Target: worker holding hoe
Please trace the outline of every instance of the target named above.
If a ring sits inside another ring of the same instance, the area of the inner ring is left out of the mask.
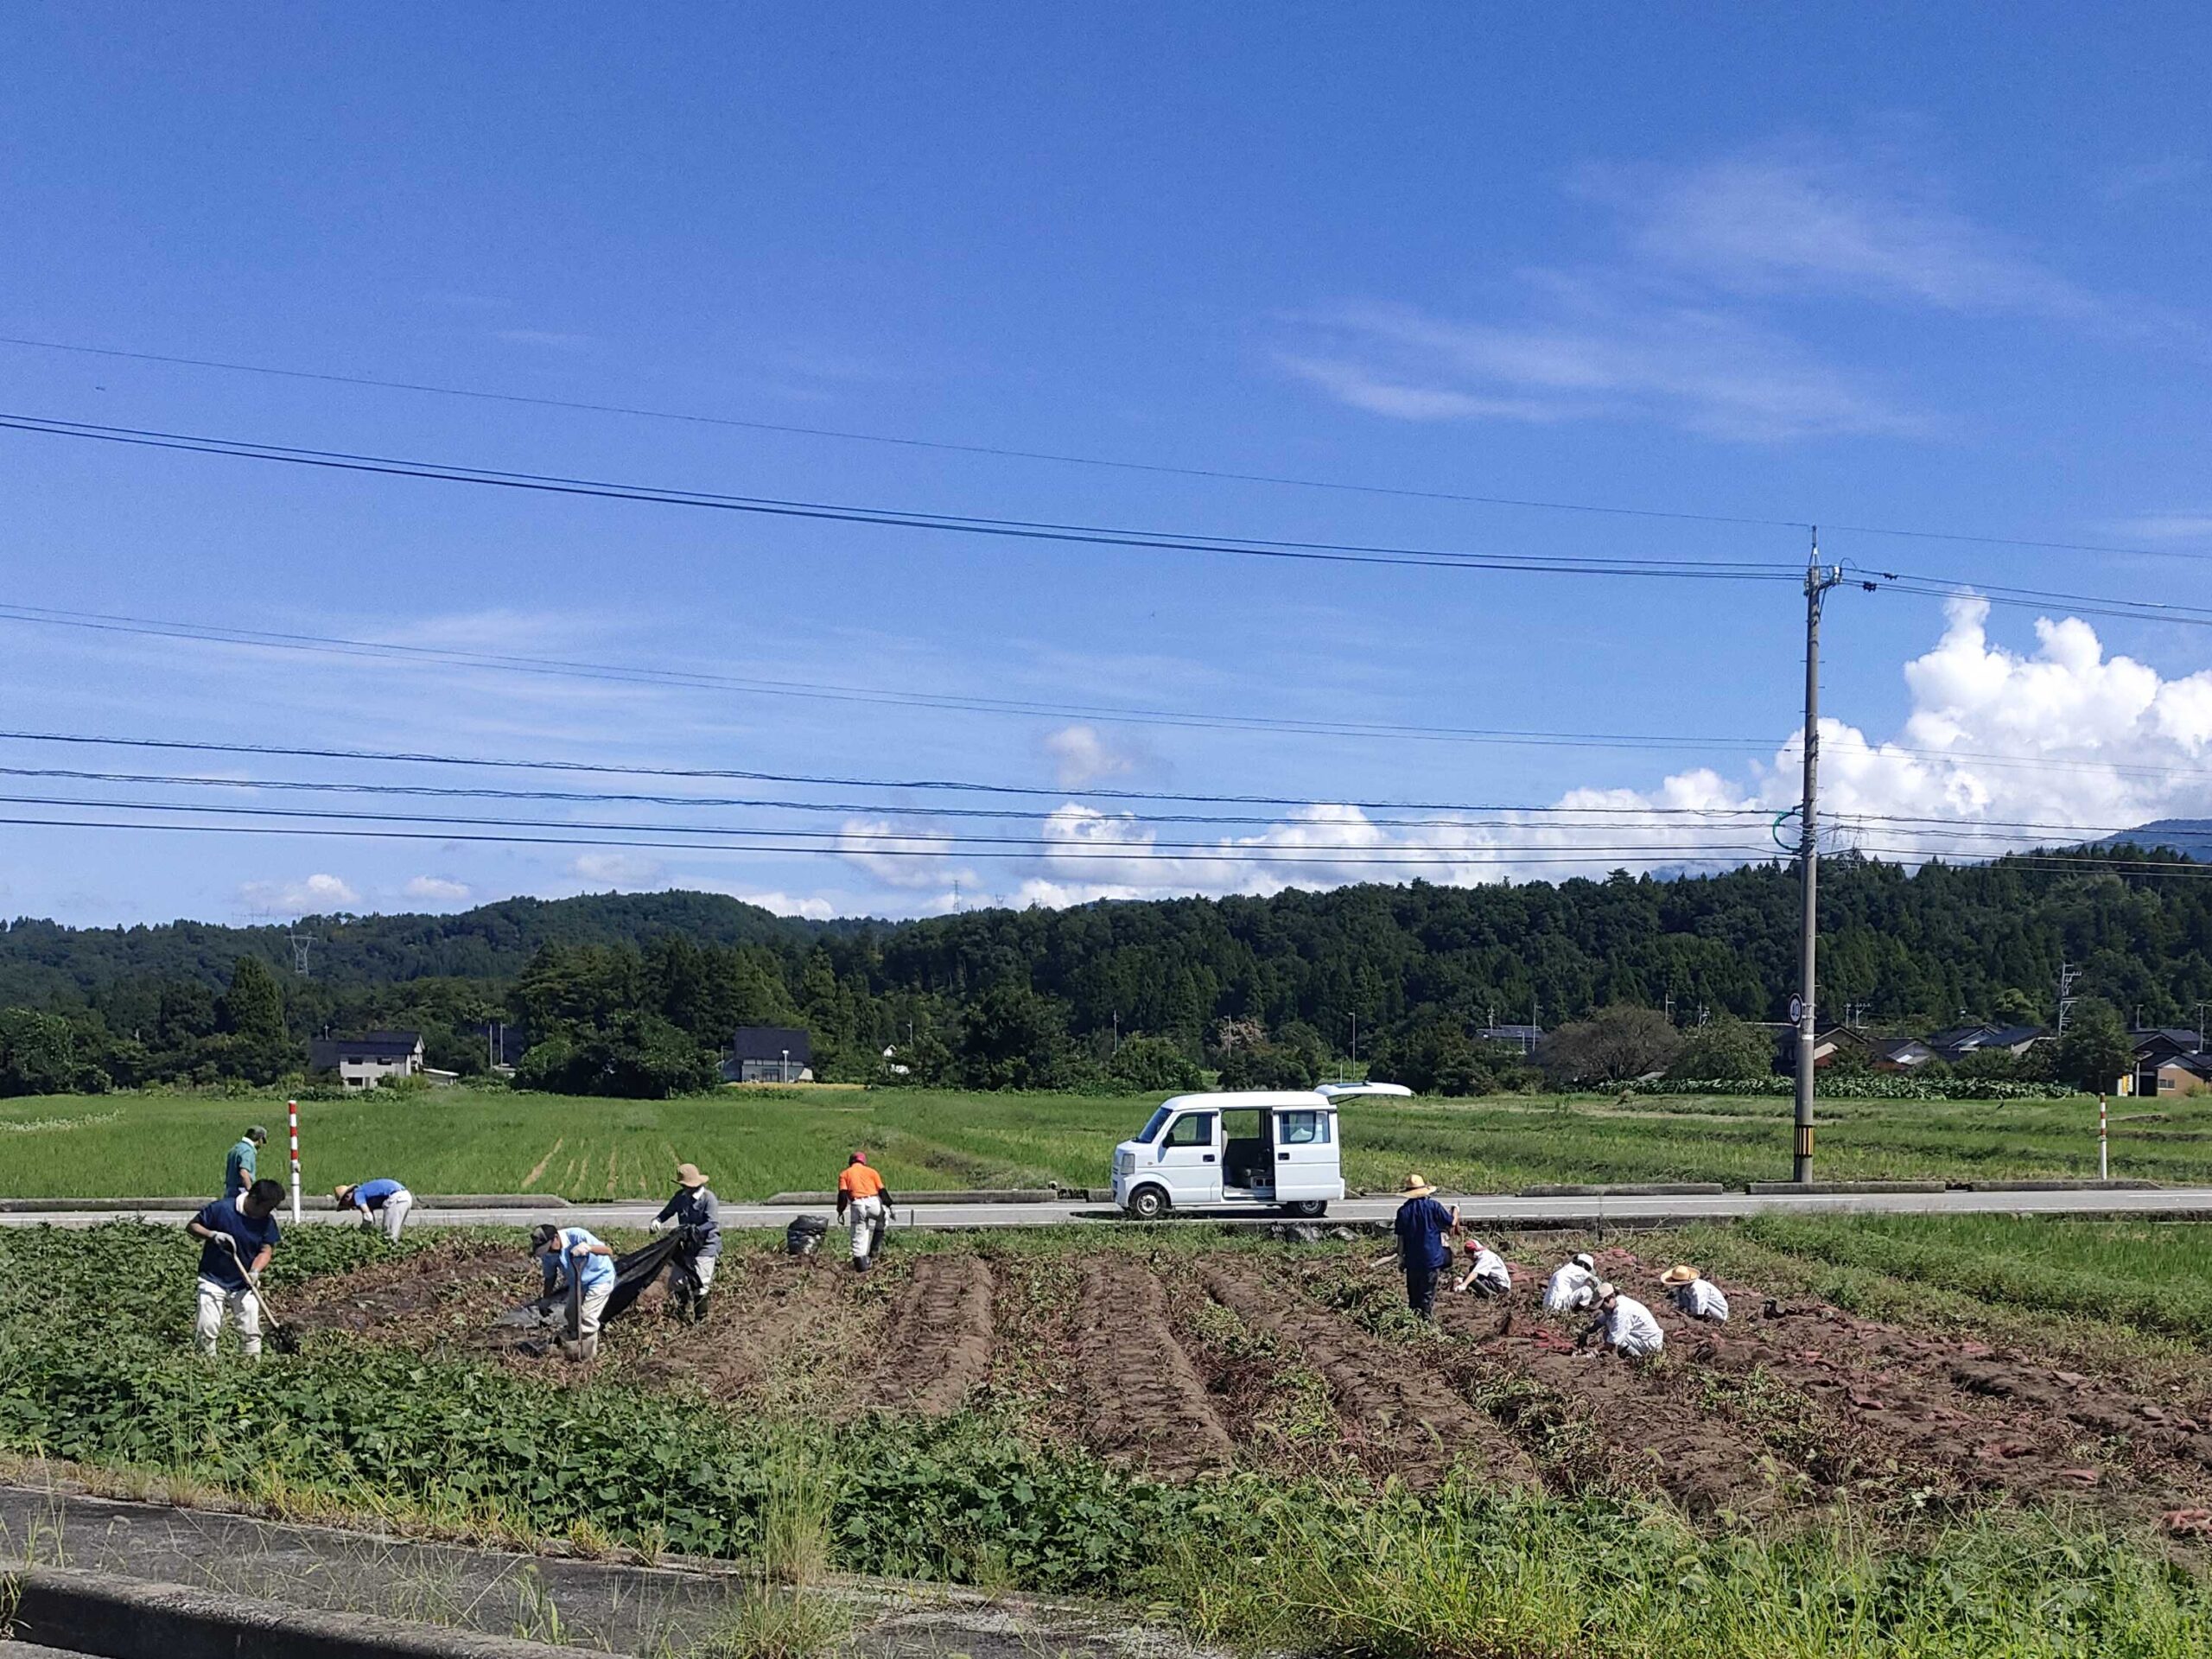
[[[891,1198],[882,1177],[868,1164],[866,1152],[855,1149],[837,1181],[837,1208],[839,1216],[848,1220],[851,1230],[851,1264],[855,1272],[867,1272],[873,1253],[880,1247]]]
[[[229,1312],[238,1334],[242,1353],[249,1361],[260,1358],[262,1342],[258,1280],[281,1237],[273,1216],[284,1199],[284,1188],[272,1179],[254,1179],[242,1194],[209,1203],[187,1224],[187,1232],[203,1242],[197,1276],[196,1347],[201,1355],[211,1357],[215,1354],[225,1312]]]
[[[267,1141],[268,1133],[265,1128],[257,1125],[248,1128],[237,1143],[230,1148],[226,1160],[224,1194],[226,1199],[236,1199],[251,1186],[256,1179],[257,1149]]]
[[[707,1317],[710,1292],[720,1255],[719,1202],[703,1173],[693,1163],[683,1162],[676,1170],[677,1191],[653,1221],[651,1231],[670,1225],[690,1230],[671,1262],[668,1281],[671,1316],[702,1323]]]
[[[611,1249],[583,1228],[557,1228],[543,1224],[533,1230],[530,1252],[542,1262],[544,1294],[550,1296],[564,1289],[574,1288],[575,1317],[571,1342],[562,1344],[564,1355],[573,1360],[588,1361],[594,1357],[602,1314],[616,1285],[617,1273]]]
[[[1433,1320],[1439,1277],[1449,1268],[1452,1255],[1444,1236],[1459,1228],[1458,1208],[1447,1209],[1433,1198],[1437,1189],[1416,1173],[1407,1175],[1401,1190],[1405,1198],[1395,1215],[1394,1226],[1406,1283],[1408,1306],[1421,1319]]]
[[[334,1188],[333,1197],[340,1210],[353,1209],[359,1213],[363,1230],[379,1225],[385,1237],[391,1244],[399,1243],[405,1219],[414,1203],[413,1196],[402,1183],[386,1177]]]

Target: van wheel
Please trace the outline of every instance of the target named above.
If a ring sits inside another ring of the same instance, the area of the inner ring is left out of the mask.
[[[1166,1194],[1155,1185],[1141,1186],[1130,1195],[1127,1208],[1128,1216],[1135,1219],[1147,1221],[1157,1219],[1166,1212],[1168,1207]]]
[[[1327,1205],[1325,1200],[1303,1200],[1294,1202],[1285,1206],[1288,1213],[1297,1217],[1310,1219],[1320,1217],[1325,1214]]]

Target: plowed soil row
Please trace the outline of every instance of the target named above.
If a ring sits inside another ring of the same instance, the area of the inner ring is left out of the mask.
[[[1074,1332],[1078,1391],[1084,1405],[1085,1440],[1102,1452],[1144,1464],[1160,1474],[1188,1475],[1228,1465],[1234,1447],[1197,1371],[1170,1327],[1164,1287],[1150,1268],[1125,1258],[1108,1257],[1084,1268]]]
[[[917,1259],[908,1287],[894,1309],[880,1345],[881,1358],[870,1395],[871,1402],[887,1408],[933,1415],[951,1412],[989,1370],[993,1338],[993,1277],[988,1265],[979,1256],[930,1255]]]
[[[1270,1277],[1239,1262],[1211,1267],[1204,1275],[1208,1292],[1242,1319],[1289,1345],[1329,1382],[1345,1421],[1346,1440],[1377,1471],[1395,1472],[1414,1486],[1434,1484],[1457,1458],[1471,1458],[1502,1482],[1533,1484],[1538,1477],[1530,1459],[1485,1414],[1455,1390],[1421,1355],[1387,1345],[1339,1314],[1315,1305],[1297,1292],[1288,1274]]]

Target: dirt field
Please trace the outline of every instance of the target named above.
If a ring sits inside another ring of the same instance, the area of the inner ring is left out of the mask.
[[[1542,1274],[1578,1242],[1551,1238],[1509,1254],[1516,1285],[1502,1300],[1443,1295],[1435,1333],[1417,1331],[1403,1313],[1401,1285],[1370,1237],[1297,1247],[1154,1245],[1135,1235],[1093,1247],[995,1243],[894,1255],[871,1275],[745,1247],[725,1255],[709,1325],[696,1331],[665,1320],[658,1288],[611,1328],[594,1370],[601,1381],[697,1387],[732,1402],[943,1414],[966,1406],[1011,1414],[1031,1433],[1078,1439],[1106,1456],[1175,1478],[1227,1467],[1344,1465],[1427,1487],[1458,1464],[1495,1483],[1668,1497],[1694,1516],[1759,1516],[1840,1501],[1904,1505],[2068,1501],[2136,1522],[2212,1505],[2212,1382],[2169,1395],[1961,1338],[1860,1319],[1822,1303],[1772,1299],[1760,1285],[1721,1280],[1736,1316],[1726,1327],[1703,1326],[1676,1313],[1655,1281],[1663,1265],[1616,1246],[1599,1250],[1599,1270],[1650,1306],[1668,1335],[1662,1358],[1636,1364],[1574,1345],[1575,1324],[1539,1312]],[[419,1345],[497,1351],[490,1316],[535,1293],[534,1272],[514,1256],[460,1243],[315,1285],[284,1310],[295,1324]],[[560,1362],[512,1357],[511,1363],[561,1370]]]

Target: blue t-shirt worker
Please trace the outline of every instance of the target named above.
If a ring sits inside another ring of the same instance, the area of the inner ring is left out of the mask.
[[[404,1184],[391,1178],[378,1178],[364,1182],[341,1185],[333,1190],[333,1199],[340,1210],[350,1209],[360,1214],[363,1227],[380,1226],[384,1237],[392,1244],[399,1243],[406,1218],[415,1200]]]
[[[582,1362],[594,1357],[603,1313],[616,1285],[618,1273],[612,1249],[585,1229],[541,1224],[532,1231],[530,1252],[542,1262],[544,1291],[548,1297],[573,1284],[576,1294],[570,1340],[562,1344],[564,1357]]]
[[[1447,1209],[1432,1196],[1437,1189],[1418,1173],[1411,1173],[1401,1186],[1404,1199],[1395,1217],[1394,1226],[1407,1285],[1408,1305],[1420,1318],[1433,1319],[1439,1280],[1450,1266],[1451,1255],[1444,1237],[1459,1227],[1458,1209]]]
[[[197,1276],[196,1348],[205,1357],[215,1354],[224,1313],[229,1312],[238,1332],[242,1353],[257,1361],[261,1352],[260,1306],[257,1291],[258,1276],[270,1260],[281,1236],[273,1217],[284,1198],[284,1188],[273,1179],[256,1179],[239,1197],[210,1202],[187,1225],[188,1233],[203,1242]]]

